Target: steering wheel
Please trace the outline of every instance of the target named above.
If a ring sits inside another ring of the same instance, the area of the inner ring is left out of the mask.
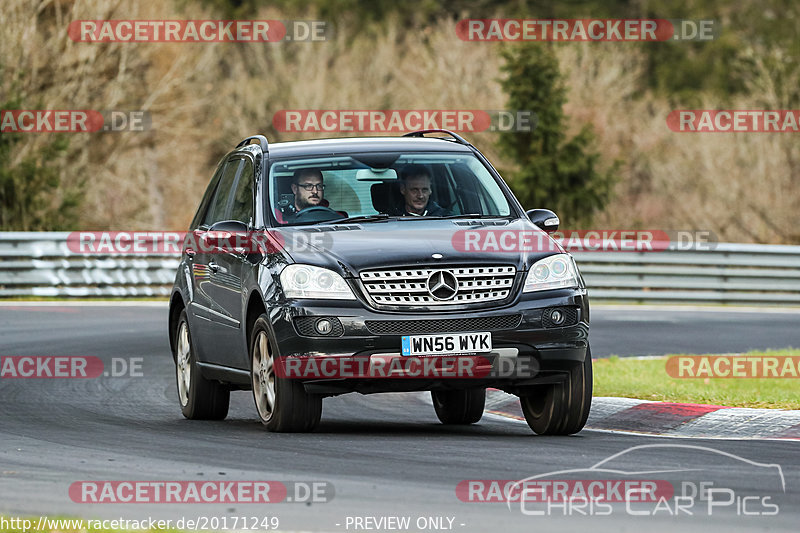
[[[345,218],[342,214],[328,207],[322,206],[312,206],[297,212],[294,216],[294,222],[320,222]]]

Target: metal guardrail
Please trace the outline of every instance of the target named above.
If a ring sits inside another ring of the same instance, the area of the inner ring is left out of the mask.
[[[720,243],[709,249],[678,250],[675,246],[656,252],[577,252],[573,253],[586,280],[591,299],[649,303],[695,303],[800,305],[800,246],[734,244]],[[0,297],[50,296],[57,297],[119,297],[168,296],[178,262],[176,254],[77,254],[69,248],[66,232],[0,232]]]
[[[678,250],[673,242],[667,250],[652,252],[578,252],[573,254],[586,281],[590,297],[596,300],[613,300],[644,303],[702,303],[737,304],[800,305],[800,246],[719,243],[706,249]]]
[[[68,243],[69,232],[0,232],[0,297],[130,297],[169,296],[179,260],[175,254],[104,254],[90,255],[73,252]]]

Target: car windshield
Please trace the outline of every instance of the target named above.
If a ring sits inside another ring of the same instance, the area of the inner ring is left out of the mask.
[[[388,218],[441,217],[473,216],[478,217],[508,217],[513,211],[499,184],[475,155],[459,153],[416,153],[375,153],[275,160],[270,168],[269,187],[270,213],[278,225],[298,225],[355,221],[364,222],[384,220]]]

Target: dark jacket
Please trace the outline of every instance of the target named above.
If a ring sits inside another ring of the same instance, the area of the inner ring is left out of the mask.
[[[422,215],[418,215],[407,212],[404,205],[398,209],[396,213],[394,213],[395,216],[451,216],[453,213],[441,206],[433,200],[429,200],[426,209]]]

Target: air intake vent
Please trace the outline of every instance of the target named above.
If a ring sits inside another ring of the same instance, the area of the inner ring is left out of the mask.
[[[376,335],[400,335],[465,332],[474,331],[492,331],[514,329],[519,326],[521,319],[520,314],[498,316],[452,319],[422,320],[370,320],[364,321],[369,332]]]

